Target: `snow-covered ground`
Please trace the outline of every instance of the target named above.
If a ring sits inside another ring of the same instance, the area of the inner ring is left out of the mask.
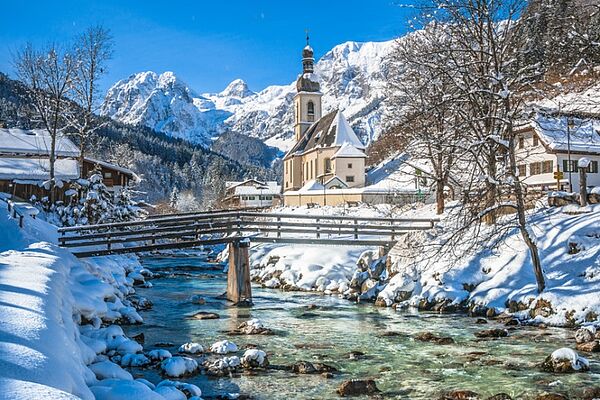
[[[521,319],[557,325],[564,325],[597,320],[600,312],[600,205],[589,206],[588,213],[574,215],[567,209],[548,208],[544,202],[528,216],[539,247],[548,288],[540,296],[537,292],[535,280],[527,248],[517,231],[511,232],[499,248],[492,250],[489,243],[479,243],[475,251],[466,254],[459,248],[437,254],[439,247],[435,245],[452,234],[452,206],[433,231],[409,233],[391,252],[388,260],[379,257],[377,249],[354,246],[323,247],[276,244],[263,244],[254,246],[251,251],[252,277],[266,286],[291,290],[313,290],[358,299],[376,299],[379,305],[412,306],[430,309],[443,304],[445,309],[469,309],[483,314],[491,307],[495,313],[509,312]],[[283,212],[309,214],[377,216],[434,217],[434,204],[399,209],[362,207],[345,209],[327,208],[302,208],[277,210]]]
[[[24,228],[19,228],[17,222],[9,217],[5,203],[0,202],[0,399],[94,399],[158,399],[187,397],[174,385],[160,384],[156,386],[136,379],[120,366],[140,365],[150,362],[142,352],[142,346],[124,335],[122,329],[115,323],[140,323],[142,319],[133,306],[134,280],[143,283],[149,272],[143,269],[134,256],[114,256],[90,259],[84,262],[77,259],[68,251],[57,246],[57,233],[55,227],[39,219],[25,218]],[[137,297],[136,303],[143,303],[145,299]]]

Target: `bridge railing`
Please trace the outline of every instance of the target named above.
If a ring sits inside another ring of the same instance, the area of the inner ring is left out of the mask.
[[[82,256],[155,250],[170,248],[181,248],[232,242],[244,237],[250,237],[253,242],[283,242],[287,243],[379,245],[394,243],[400,234],[416,230],[424,230],[432,228],[437,219],[427,218],[386,218],[321,215],[306,215],[267,213],[244,211],[224,212],[198,213],[164,217],[139,221],[60,228],[59,244],[64,247],[76,248],[75,254]]]

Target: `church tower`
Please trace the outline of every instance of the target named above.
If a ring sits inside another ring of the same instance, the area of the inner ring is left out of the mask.
[[[294,105],[295,119],[294,130],[296,143],[299,141],[310,126],[321,118],[322,114],[320,86],[314,75],[314,52],[309,43],[309,37],[307,32],[306,45],[302,52],[302,60],[303,72],[298,78],[296,83],[297,93],[294,98]]]

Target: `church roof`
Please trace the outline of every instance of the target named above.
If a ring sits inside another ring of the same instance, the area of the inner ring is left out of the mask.
[[[321,118],[310,127],[303,136],[294,146],[288,154],[303,153],[316,148],[335,147],[341,146],[346,143],[351,145],[358,149],[364,149],[365,147],[355,133],[344,116],[342,112],[338,110],[334,110]]]
[[[331,159],[340,158],[366,158],[366,154],[353,145],[346,141],[334,155]]]

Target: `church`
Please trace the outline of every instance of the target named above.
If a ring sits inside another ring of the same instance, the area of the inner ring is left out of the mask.
[[[338,205],[350,201],[346,189],[364,188],[366,182],[365,165],[365,147],[340,110],[335,110],[322,116],[322,95],[319,84],[314,74],[314,50],[310,47],[307,36],[307,44],[302,53],[303,72],[298,78],[296,84],[297,93],[294,97],[294,130],[295,144],[283,159],[284,171],[283,183],[284,201],[286,205],[304,205],[312,203],[322,205]]]

